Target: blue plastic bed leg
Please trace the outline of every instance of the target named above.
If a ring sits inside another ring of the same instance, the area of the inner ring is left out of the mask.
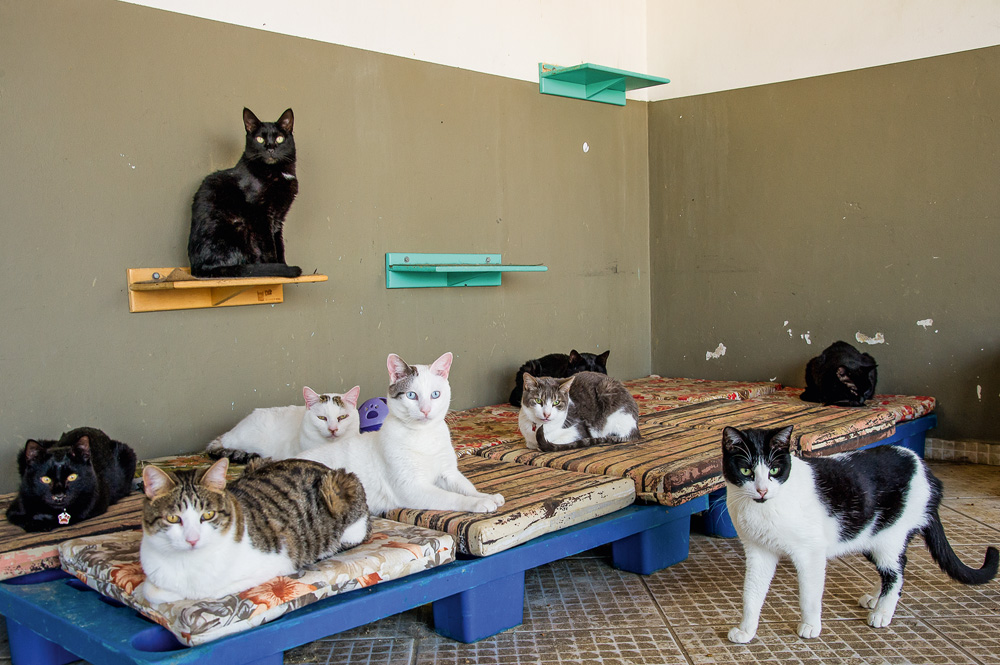
[[[63,665],[70,662],[80,660],[80,657],[68,651],[59,645],[43,638],[33,631],[8,617],[6,620],[11,660],[12,665]]]
[[[707,497],[703,496],[674,507],[665,509],[669,519],[665,523],[619,540],[612,542],[612,562],[615,567],[626,571],[647,575],[685,560],[688,556],[690,536],[691,513],[706,510],[708,506]]]
[[[433,607],[435,631],[441,635],[463,643],[472,643],[521,624],[523,620],[524,602],[524,570],[512,575],[488,582],[434,602]]]

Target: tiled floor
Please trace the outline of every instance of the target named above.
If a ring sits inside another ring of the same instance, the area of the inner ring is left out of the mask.
[[[903,597],[890,627],[870,629],[856,599],[873,588],[877,578],[873,567],[860,556],[830,563],[827,573],[823,630],[819,639],[802,640],[794,633],[798,618],[796,580],[790,564],[781,563],[766,602],[757,638],[748,645],[730,644],[725,634],[739,620],[743,566],[740,542],[694,535],[688,561],[647,577],[613,570],[604,551],[596,550],[527,572],[525,618],[522,626],[475,644],[462,644],[435,635],[428,606],[286,652],[285,662],[304,665],[314,663],[484,665],[528,664],[703,665],[717,663],[834,664],[946,664],[975,663],[1000,665],[1000,580],[981,587],[965,587],[948,579],[931,560],[918,537],[911,546]],[[971,566],[980,567],[986,545],[1000,546],[1000,467],[931,462],[933,470],[944,482],[946,496],[941,513],[947,534],[959,555]],[[8,657],[5,637],[0,634],[0,664]]]

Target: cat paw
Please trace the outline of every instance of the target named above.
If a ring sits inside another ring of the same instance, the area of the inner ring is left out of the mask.
[[[476,499],[471,511],[477,513],[491,513],[496,511],[498,507],[498,503],[491,497],[486,498]]]
[[[798,635],[803,638],[810,639],[818,637],[821,631],[821,626],[819,625],[814,626],[808,623],[803,622],[798,625]]]
[[[176,602],[184,598],[176,593],[162,589],[146,580],[137,588],[137,595],[143,598],[152,605],[159,605],[165,603],[169,603]]]
[[[860,607],[867,609],[874,609],[876,604],[877,598],[872,596],[869,594],[865,594],[860,597],[859,602]]]
[[[868,623],[871,627],[878,628],[882,628],[890,625],[894,612],[876,609],[869,614]]]
[[[498,508],[505,504],[505,498],[500,494],[493,494],[488,497],[495,502]]]
[[[747,632],[738,627],[734,627],[729,632],[727,637],[730,642],[741,644],[749,643],[754,637],[756,633]]]

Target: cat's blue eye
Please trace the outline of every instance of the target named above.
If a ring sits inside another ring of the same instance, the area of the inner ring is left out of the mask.
[[[743,467],[739,469],[740,472],[743,476],[748,477],[753,475],[753,471],[751,469],[744,467]]]
[[[256,137],[256,139],[257,142],[263,144],[264,142],[264,138],[261,136]]]
[[[417,396],[415,392],[411,391],[410,391],[405,394],[408,399],[415,400],[417,399]]]
[[[431,398],[434,399],[435,399],[439,398],[441,394],[440,391],[433,391],[431,394]]]

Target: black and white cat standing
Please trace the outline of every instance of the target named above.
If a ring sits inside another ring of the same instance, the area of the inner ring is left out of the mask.
[[[249,109],[243,108],[243,117],[246,133],[245,150],[237,164],[232,168],[215,172],[205,178],[193,199],[188,251],[192,276],[207,278],[267,276],[298,277],[302,268],[286,265],[283,232],[284,220],[298,191],[292,109],[287,109],[276,122],[261,122]]]
[[[983,567],[974,570],[960,561],[946,538],[938,513],[943,486],[916,454],[902,447],[886,446],[816,458],[800,458],[790,455],[791,426],[772,430],[724,428],[723,435],[723,469],[727,490],[727,507],[746,554],[742,623],[728,631],[729,641],[746,644],[755,636],[763,603],[780,558],[789,557],[797,570],[801,616],[797,634],[804,638],[818,637],[821,631],[821,612],[827,559],[855,553],[864,554],[878,569],[880,580],[873,592],[862,596],[858,603],[869,611],[868,624],[877,628],[889,625],[900,597],[908,543],[918,533],[922,535],[932,557],[946,574],[964,584],[985,584],[996,576],[1000,555],[995,547],[988,547]]]

